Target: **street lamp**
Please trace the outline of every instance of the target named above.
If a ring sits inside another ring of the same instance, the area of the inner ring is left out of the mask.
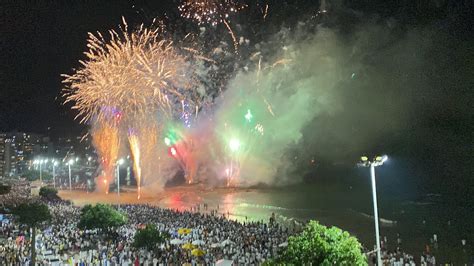
[[[383,156],[376,156],[371,162],[367,156],[362,156],[359,166],[366,167],[370,167],[371,178],[373,199],[374,217],[375,223],[376,243],[377,265],[380,266],[382,265],[381,258],[380,242],[379,227],[378,209],[377,204],[376,186],[375,173],[375,167],[383,165],[383,163],[389,158],[385,155]]]
[[[72,187],[71,172],[71,165],[74,164],[74,160],[72,159],[71,158],[67,164],[68,165],[69,179],[69,190],[72,191]]]
[[[120,158],[117,162],[116,174],[117,176],[117,192],[119,199],[119,208],[120,206],[120,164],[121,166],[124,162],[124,159]]]
[[[40,179],[40,183],[43,184],[42,177],[42,164],[48,163],[47,162],[47,160],[40,160],[39,163]]]
[[[53,174],[52,172],[53,176],[53,186],[56,187],[55,177],[56,173],[55,172],[55,168],[58,164],[59,163],[55,160],[53,160]]]

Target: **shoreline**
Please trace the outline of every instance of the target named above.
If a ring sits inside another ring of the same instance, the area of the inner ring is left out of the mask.
[[[107,194],[99,192],[90,192],[79,190],[67,191],[69,190],[59,190],[58,194],[61,199],[70,201],[76,206],[82,207],[87,204],[92,204],[103,203],[113,205],[127,204],[136,205],[149,205],[161,208],[182,211],[197,212],[210,215],[213,210],[218,215],[222,215],[227,219],[237,221],[241,223],[252,221],[258,221],[268,223],[273,214],[265,214],[255,217],[250,214],[245,215],[236,211],[228,205],[233,205],[233,202],[225,202],[221,206],[219,203],[219,197],[225,196],[226,197],[235,193],[257,192],[271,188],[265,188],[261,189],[255,188],[232,188],[220,187],[210,188],[199,185],[193,185],[191,186],[181,186],[166,188],[152,195],[145,192],[138,200],[135,188],[125,188],[120,194],[120,198],[116,192],[112,192]],[[295,218],[282,215],[277,212],[273,212],[276,222],[285,228],[294,231],[301,230],[305,222]],[[203,208],[204,204],[207,204],[208,208]]]

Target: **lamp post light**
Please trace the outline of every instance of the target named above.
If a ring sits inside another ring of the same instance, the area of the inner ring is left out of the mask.
[[[118,205],[120,208],[120,164],[121,166],[124,162],[124,160],[125,159],[121,158],[117,161],[116,166],[117,164],[116,168],[117,184],[117,192],[119,199]]]
[[[45,160],[40,160],[39,163],[40,180],[40,183],[43,184],[42,177],[42,164],[46,162]]]
[[[72,159],[71,158],[67,164],[68,165],[69,181],[69,190],[72,191],[72,187],[71,172],[71,165],[74,164],[74,160]]]
[[[58,164],[59,163],[55,160],[53,160],[53,173],[52,171],[53,179],[53,184],[54,188],[56,187],[56,183],[55,178],[56,174],[55,169]]]
[[[379,156],[375,157],[372,161],[366,156],[362,156],[359,165],[365,167],[370,167],[371,180],[372,186],[373,207],[374,209],[375,231],[376,237],[376,244],[377,264],[378,266],[382,266],[381,256],[380,241],[379,226],[379,222],[377,202],[376,186],[375,171],[375,167],[383,165],[383,163],[389,158],[385,155],[383,156]]]

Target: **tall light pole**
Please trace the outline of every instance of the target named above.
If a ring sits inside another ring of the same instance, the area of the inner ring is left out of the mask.
[[[379,226],[379,222],[377,202],[376,186],[375,171],[375,167],[383,165],[383,163],[389,158],[385,155],[383,156],[379,156],[375,157],[371,162],[367,156],[362,156],[361,161],[359,165],[365,167],[370,167],[371,180],[372,186],[373,207],[374,209],[375,230],[376,236],[376,243],[377,265],[382,266],[381,256],[380,241]]]
[[[119,202],[118,204],[120,208],[120,164],[121,166],[124,162],[124,159],[121,158],[117,161],[116,166],[117,164],[116,168],[117,184],[117,193],[119,198]]]
[[[40,178],[40,182],[41,184],[43,183],[42,178],[42,164],[45,163],[45,160],[40,160],[39,163]]]
[[[67,164],[68,165],[69,179],[69,190],[72,191],[72,187],[71,172],[71,165],[74,164],[74,160],[72,159],[71,158]]]
[[[53,184],[54,188],[56,187],[56,183],[55,178],[56,175],[55,168],[58,164],[59,163],[55,160],[53,160],[53,173],[52,171],[53,179]]]

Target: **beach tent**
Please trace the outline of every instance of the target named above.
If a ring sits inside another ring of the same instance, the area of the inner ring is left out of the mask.
[[[205,254],[205,252],[203,250],[199,249],[195,248],[197,249],[193,249],[191,253],[192,255],[197,257],[202,256],[206,255]]]
[[[189,243],[184,243],[186,244],[182,245],[182,248],[185,249],[191,250],[194,249],[195,246],[193,244]]]
[[[183,243],[183,240],[179,239],[172,239],[170,242],[171,245],[179,245]]]
[[[206,243],[202,240],[195,240],[191,242],[193,243],[191,244],[196,245],[203,245]]]
[[[228,260],[222,259],[220,260],[218,260],[215,265],[218,266],[231,266],[233,265],[233,261],[232,260]]]
[[[211,248],[216,248],[221,247],[221,244],[219,243],[213,243],[212,245],[211,243]]]
[[[181,235],[186,235],[191,233],[192,229],[186,228],[182,228],[178,229],[178,234]]]

